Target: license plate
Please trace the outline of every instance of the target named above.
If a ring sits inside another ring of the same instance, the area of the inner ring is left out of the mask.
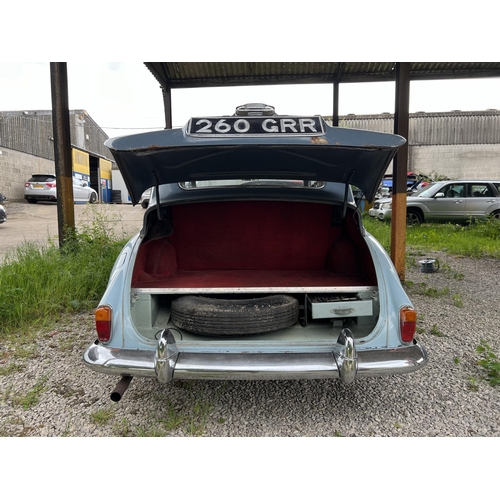
[[[201,117],[193,118],[188,122],[187,134],[192,136],[201,137],[219,137],[224,136],[228,137],[257,136],[261,137],[267,135],[271,136],[296,135],[315,136],[324,134],[323,122],[321,118],[317,116],[310,117],[280,116],[273,117],[265,116],[257,117],[227,117],[205,118]]]
[[[33,188],[38,189],[42,189],[46,186],[42,184],[35,184],[34,183]]]

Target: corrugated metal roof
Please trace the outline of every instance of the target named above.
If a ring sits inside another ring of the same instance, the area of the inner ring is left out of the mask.
[[[390,62],[146,62],[144,63],[163,88],[168,89],[219,86],[262,85],[296,83],[332,83],[337,81],[341,83],[387,81],[393,81],[395,77],[395,62]],[[410,79],[415,80],[457,78],[500,77],[500,62],[412,62],[411,66]]]

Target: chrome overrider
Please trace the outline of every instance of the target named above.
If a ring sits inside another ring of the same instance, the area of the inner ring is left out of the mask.
[[[109,347],[96,342],[85,351],[83,358],[86,364],[95,371],[117,375],[155,377],[163,384],[175,379],[238,379],[243,380],[266,379],[305,379],[338,378],[347,384],[351,383],[358,377],[383,376],[413,372],[426,364],[428,359],[426,351],[416,341],[411,345],[383,349],[357,350],[352,334],[348,328],[343,329],[335,346],[330,351],[318,352],[247,352],[243,353],[225,352],[189,352],[179,349],[170,330],[166,328],[161,332],[156,350],[134,350]]]

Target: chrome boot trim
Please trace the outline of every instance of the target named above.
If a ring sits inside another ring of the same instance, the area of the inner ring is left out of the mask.
[[[358,360],[354,340],[352,333],[348,328],[344,328],[339,335],[337,342],[339,345],[343,346],[338,354],[335,356],[338,367],[340,378],[344,384],[348,384],[352,383],[356,377],[358,366]]]
[[[173,379],[173,375],[178,356],[178,351],[174,337],[169,329],[167,328],[162,331],[159,339],[155,357],[155,371],[157,378],[161,383],[165,383],[169,382]]]

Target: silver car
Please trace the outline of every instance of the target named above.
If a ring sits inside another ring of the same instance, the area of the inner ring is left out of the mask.
[[[432,183],[407,197],[407,225],[419,224],[425,221],[446,221],[465,222],[471,219],[486,219],[490,217],[500,218],[500,180],[449,180]],[[390,220],[392,216],[392,198],[379,198],[369,211],[369,216],[382,220]]]
[[[57,202],[57,196],[56,177],[52,174],[33,174],[31,178],[25,183],[24,194],[24,198],[30,203],[36,203],[39,201],[46,201]],[[98,199],[97,192],[89,186],[87,182],[73,176],[73,194],[75,203],[96,203]]]
[[[371,203],[387,167],[404,140],[401,136],[328,126],[320,116],[279,116],[252,104],[253,113],[230,116],[192,118],[185,127],[107,140],[108,145],[126,182],[132,202],[137,205],[144,190],[153,187],[142,230],[127,243],[114,266],[106,290],[95,313],[97,340],[84,352],[84,361],[95,371],[122,377],[110,398],[118,402],[133,377],[152,377],[165,384],[175,379],[339,379],[347,385],[359,377],[384,376],[413,372],[427,364],[427,353],[415,338],[417,315],[385,250],[365,229],[350,186],[354,185]]]

